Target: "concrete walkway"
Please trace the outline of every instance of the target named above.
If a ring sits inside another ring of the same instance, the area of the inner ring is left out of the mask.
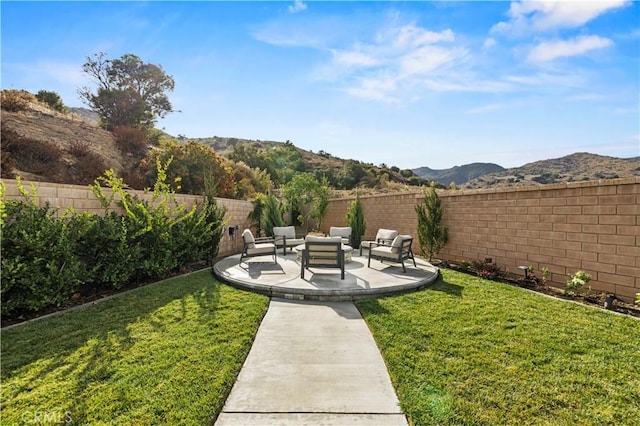
[[[272,299],[246,361],[217,421],[215,426],[258,425],[408,425],[405,416],[401,413],[396,395],[381,355],[366,324],[352,302],[291,301]]]

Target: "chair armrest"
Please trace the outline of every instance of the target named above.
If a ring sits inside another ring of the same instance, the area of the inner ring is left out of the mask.
[[[256,237],[258,238],[254,238],[255,243],[273,243],[275,242],[275,238],[271,237]]]
[[[377,241],[369,243],[372,245],[370,246],[381,247],[392,247],[392,245],[391,244],[387,244],[379,240]]]

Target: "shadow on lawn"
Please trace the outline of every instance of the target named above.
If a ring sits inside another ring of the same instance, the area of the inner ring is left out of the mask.
[[[437,280],[430,286],[426,290],[438,291],[443,292],[450,295],[461,298],[463,297],[462,293],[463,287],[457,284],[446,281],[442,276],[439,276]]]
[[[104,380],[110,376],[107,364],[136,343],[131,334],[129,326],[142,318],[154,328],[165,329],[161,319],[152,318],[153,313],[169,303],[179,300],[181,304],[180,318],[173,317],[168,321],[177,321],[185,318],[187,314],[187,298],[194,298],[199,307],[197,317],[207,321],[211,320],[219,302],[219,285],[210,275],[203,273],[200,277],[179,283],[171,281],[184,280],[186,278],[174,278],[167,282],[162,282],[141,288],[133,292],[87,307],[23,325],[9,330],[2,331],[2,381],[9,379],[24,366],[34,363],[43,363],[43,368],[30,378],[29,383],[43,378],[66,365],[66,371],[76,375],[79,386],[84,387],[95,380]],[[73,353],[83,347],[87,350],[73,362],[68,362]],[[15,353],[17,347],[31,349],[27,352]],[[14,394],[20,393],[19,388]]]

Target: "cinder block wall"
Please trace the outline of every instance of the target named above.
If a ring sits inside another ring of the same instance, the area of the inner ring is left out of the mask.
[[[551,185],[468,191],[439,191],[445,211],[444,222],[449,228],[450,240],[438,257],[450,260],[481,260],[490,256],[502,269],[521,274],[516,266],[523,265],[534,267],[540,277],[540,269],[546,267],[552,272],[551,283],[563,288],[569,275],[580,269],[588,271],[594,279],[589,284],[595,289],[611,292],[629,302],[640,289],[640,178],[619,179]],[[367,224],[366,239],[373,239],[378,228],[393,228],[404,234],[417,235],[416,203],[423,201],[420,191],[398,194],[361,197]],[[78,211],[103,212],[101,206],[88,187],[40,182],[35,182],[41,204],[47,201],[62,212],[69,206]],[[223,256],[239,252],[241,248],[240,232],[251,225],[246,217],[253,208],[251,201],[217,199],[219,204],[227,208],[226,218],[228,222],[225,228],[219,254]],[[327,212],[322,221],[322,231],[327,232],[330,226],[346,226],[346,212],[353,199],[334,199],[329,201]],[[3,179],[6,187],[6,198],[20,198],[15,180]],[[189,204],[203,199],[197,196],[179,195],[178,199]],[[234,237],[229,235],[228,226],[239,228]],[[131,191],[144,197],[143,191]],[[23,182],[28,190],[30,182]],[[413,247],[417,252],[417,241]]]
[[[57,215],[62,215],[68,208],[72,208],[77,212],[91,212],[97,214],[105,213],[102,206],[89,187],[83,186],[42,182],[36,182],[22,181],[23,187],[31,193],[31,183],[36,187],[39,205],[43,206],[47,201],[52,208],[58,208]],[[242,246],[240,234],[244,228],[248,228],[251,223],[246,219],[253,206],[250,201],[216,198],[219,205],[227,209],[225,216],[226,224],[220,246],[219,257],[241,252]],[[5,199],[24,199],[18,190],[17,181],[12,179],[1,179],[5,186]],[[183,202],[190,206],[194,203],[203,201],[203,197],[191,195],[177,194],[175,199],[179,202]],[[146,194],[142,191],[131,190],[130,193],[145,199],[151,200],[151,194]],[[238,231],[231,236],[228,229],[229,226],[238,226]],[[109,189],[103,188],[103,191],[107,197],[110,193]],[[114,206],[114,210],[124,213],[120,208]]]
[[[629,302],[640,289],[640,178],[621,179],[471,191],[439,191],[444,207],[444,222],[449,228],[450,240],[438,257],[450,260],[482,260],[489,257],[505,270],[516,273],[523,273],[516,268],[521,265],[534,267],[539,277],[541,268],[546,267],[551,271],[551,283],[563,288],[569,275],[581,269],[592,274],[591,288],[614,293]],[[379,227],[396,229],[402,233],[417,235],[416,203],[422,201],[422,194],[409,193],[397,195],[362,197],[367,225],[366,238],[373,237]],[[329,202],[328,210],[323,222],[324,232],[332,225],[346,225],[345,215],[351,199],[336,199]]]

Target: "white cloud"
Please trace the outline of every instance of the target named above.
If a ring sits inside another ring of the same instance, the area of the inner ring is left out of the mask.
[[[495,103],[491,104],[488,104],[480,106],[467,110],[466,113],[471,114],[479,114],[493,111],[502,110],[508,108],[508,105],[503,103]]]
[[[543,32],[563,28],[578,28],[599,16],[612,10],[631,5],[631,0],[604,0],[594,1],[572,0],[555,0],[553,1],[522,1],[512,2],[508,12],[509,20],[501,22],[493,26],[491,30],[493,32],[517,36],[524,36],[536,32]]]
[[[352,51],[345,51],[333,50],[333,59],[335,63],[349,67],[368,67],[376,65],[379,63],[378,59],[370,55],[356,50]]]
[[[610,46],[614,43],[610,39],[597,36],[580,36],[570,40],[559,40],[543,42],[534,47],[529,53],[527,57],[527,62],[547,62],[558,58],[567,57],[578,56],[593,50],[602,49]]]
[[[495,39],[490,37],[486,39],[485,40],[483,44],[483,49],[488,49],[496,45],[497,43]]]
[[[385,28],[378,32],[372,40],[366,43],[355,43],[349,48],[333,52],[332,62],[322,68],[322,75],[331,77],[342,76],[348,84],[344,91],[353,96],[368,99],[375,99],[396,102],[400,99],[401,92],[406,93],[417,87],[428,88],[426,81],[440,74],[462,60],[468,53],[467,49],[454,45],[455,35],[451,29],[436,32],[411,24],[400,26],[393,26]]]
[[[303,11],[307,9],[307,6],[303,1],[299,0],[294,0],[294,4],[289,6],[288,9],[290,13],[295,13]]]

